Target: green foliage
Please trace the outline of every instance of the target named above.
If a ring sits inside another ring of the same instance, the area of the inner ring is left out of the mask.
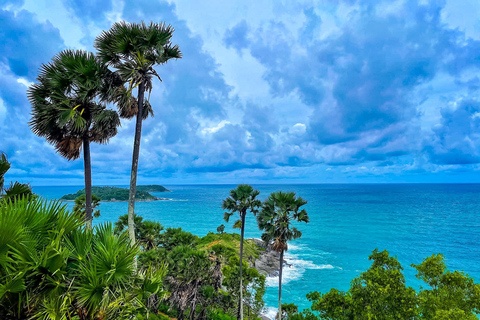
[[[6,173],[10,168],[11,164],[8,162],[6,154],[2,152],[1,154],[0,152],[0,194],[4,193],[3,192],[4,184],[5,181],[4,176]]]
[[[234,224],[234,228],[241,228],[240,250],[239,259],[239,287],[239,301],[238,318],[243,319],[244,315],[243,302],[243,291],[240,289],[244,286],[242,284],[243,278],[242,269],[243,250],[245,222],[247,211],[249,211],[255,215],[261,205],[261,201],[255,198],[259,195],[259,190],[254,190],[252,186],[244,184],[240,184],[234,189],[230,190],[230,196],[223,200],[222,207],[226,211],[224,214],[224,219],[227,223],[230,217],[236,212],[239,214],[240,219]]]
[[[189,232],[185,231],[180,228],[170,228],[169,226],[161,236],[161,238],[159,242],[161,247],[170,250],[178,246],[187,246],[194,247],[197,245],[198,237]]]
[[[293,221],[309,223],[309,218],[305,209],[299,209],[308,202],[296,196],[294,192],[283,192],[279,191],[271,194],[264,202],[260,213],[257,218],[259,229],[263,231],[262,238],[266,243],[273,241],[273,249],[279,252],[288,250],[287,242],[301,237],[302,233],[293,225]]]
[[[475,284],[472,278],[462,272],[456,271],[453,272],[447,271],[442,255],[435,254],[425,259],[420,265],[411,264],[418,272],[416,276],[430,286],[430,290],[423,290],[418,293],[419,303],[419,311],[425,318],[446,319],[476,319],[473,313],[480,314],[480,284]]]
[[[83,217],[85,214],[86,198],[86,194],[81,195],[75,199],[75,203],[73,209],[74,212],[79,212]],[[93,212],[93,216],[96,218],[100,217],[100,210],[95,210],[100,204],[101,199],[97,196],[94,194],[92,194],[92,205],[91,205]]]
[[[218,227],[217,228],[217,232],[221,234],[224,233],[225,227],[225,226],[226,225],[222,224]]]
[[[80,155],[80,149],[85,139],[90,142],[105,143],[117,133],[117,128],[120,124],[119,117],[115,111],[107,109],[104,103],[109,93],[119,84],[111,70],[106,66],[92,53],[80,50],[64,50],[55,56],[50,64],[42,64],[37,81],[28,90],[28,95],[32,108],[32,118],[29,123],[34,134],[43,137],[54,146],[57,152],[68,160],[77,159]]]
[[[148,313],[153,301],[158,300],[154,297],[164,297],[163,278],[166,273],[165,267],[149,268],[136,274],[133,269],[134,258],[139,252],[138,247],[132,247],[126,234],[116,235],[110,224],[101,225],[92,230],[82,229],[83,219],[79,213],[69,213],[64,206],[57,202],[19,200],[14,203],[8,203],[0,208],[0,319],[6,319],[35,317],[41,319],[91,319],[114,318],[125,319],[137,314]]]
[[[34,199],[36,196],[33,194],[31,186],[28,184],[24,184],[17,182],[11,182],[10,186],[4,189],[4,184],[5,180],[4,177],[11,165],[8,161],[6,154],[0,152],[0,206],[5,202],[14,202],[19,199],[25,198]]]
[[[141,191],[150,193],[151,192],[171,192],[168,189],[160,185],[138,185],[136,188],[137,191]]]
[[[164,228],[160,223],[152,221],[144,221],[143,218],[137,215],[134,215],[135,233],[136,233],[135,237],[142,248],[146,251],[153,249],[159,246],[162,240],[162,236],[161,232]],[[128,215],[121,215],[116,223],[115,221],[115,233],[118,234],[123,233],[126,229],[128,225]]]
[[[259,195],[259,190],[254,190],[252,186],[243,184],[237,186],[237,188],[230,191],[230,196],[224,200],[223,199],[222,208],[227,211],[224,214],[224,221],[229,222],[230,217],[237,211],[240,217],[244,217],[248,210],[254,214],[258,213],[258,209],[261,205],[261,201],[255,198]]]
[[[327,293],[311,292],[306,296],[312,303],[312,308],[287,319],[331,319],[335,320],[366,319],[429,319],[470,320],[477,319],[476,314],[480,314],[480,285],[474,283],[472,278],[458,271],[451,272],[447,271],[441,255],[433,255],[427,258],[419,265],[411,265],[418,270],[417,277],[431,287],[430,289],[422,289],[418,292],[411,288],[406,286],[401,266],[397,259],[389,255],[387,251],[374,250],[369,259],[373,261],[370,268],[352,281],[350,289],[345,293],[334,289]]]
[[[298,306],[292,303],[282,303],[282,313],[283,311],[282,319],[286,318],[289,319],[298,313]]]
[[[264,306],[263,296],[265,292],[265,276],[261,275],[255,268],[251,267],[244,261],[242,261],[243,268],[242,277],[243,275],[242,287],[247,316],[249,314],[257,315],[260,313]],[[224,276],[222,284],[226,287],[227,291],[234,299],[235,303],[232,311],[238,309],[238,300],[240,289],[240,283],[238,279],[240,275],[239,260],[238,256],[234,256],[229,259],[228,264],[223,267],[222,272]]]
[[[142,83],[146,91],[151,92],[153,86],[152,81],[153,76],[160,78],[154,68],[157,65],[166,63],[168,60],[181,58],[181,53],[178,46],[170,44],[174,29],[169,24],[168,26],[163,23],[151,23],[147,26],[143,21],[140,23],[129,23],[123,21],[114,23],[110,29],[101,33],[95,40],[94,46],[98,51],[98,55],[103,62],[116,69],[121,78],[124,83],[128,83],[128,88],[121,87],[111,97],[112,101],[116,103],[121,117],[130,119],[136,115],[139,109],[137,100],[132,96],[132,90]],[[153,115],[153,111],[148,100],[143,103],[145,111],[142,116],[144,120],[149,114]]]
[[[129,189],[116,187],[110,187],[106,186],[104,187],[92,187],[92,194],[95,194],[104,201],[113,201],[111,200],[120,201],[127,201],[129,196]],[[136,199],[141,200],[155,200],[156,198],[147,192],[138,190],[136,190]],[[82,189],[73,194],[69,194],[65,195],[60,198],[62,200],[74,200],[80,196],[85,194],[85,189]]]
[[[211,312],[208,315],[207,319],[210,320],[235,320],[236,318],[224,313],[222,310],[215,310]]]
[[[210,250],[214,253],[216,252],[221,255],[228,259],[235,254],[238,258],[240,251],[240,234],[230,234],[226,233],[220,234],[210,233],[205,236],[199,239],[197,244],[197,248],[204,250]],[[243,253],[243,257],[247,259],[248,261],[252,261],[258,257],[261,250],[264,249],[257,247],[254,241],[248,239],[244,241]]]

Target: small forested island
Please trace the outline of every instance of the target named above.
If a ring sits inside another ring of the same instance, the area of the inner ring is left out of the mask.
[[[92,193],[99,197],[103,201],[128,201],[129,195],[129,189],[125,188],[106,186],[101,187],[92,187]],[[147,185],[145,186],[137,186],[136,195],[136,200],[147,201],[161,200],[164,198],[158,198],[150,194],[149,192],[171,192],[164,187],[160,185]],[[67,194],[61,197],[60,200],[74,200],[78,197],[85,194],[85,188],[72,194]]]
[[[135,188],[137,188],[137,191],[142,191],[150,193],[151,192],[171,192],[171,191],[164,187],[160,185],[139,185]]]

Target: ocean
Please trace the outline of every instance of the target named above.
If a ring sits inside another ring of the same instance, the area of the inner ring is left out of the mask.
[[[305,296],[310,291],[326,292],[333,288],[348,290],[351,280],[370,266],[368,257],[375,248],[388,250],[392,256],[396,256],[404,268],[404,274],[408,285],[418,289],[422,282],[415,278],[415,271],[410,265],[419,263],[425,258],[435,253],[443,253],[448,269],[464,271],[478,282],[480,278],[478,264],[480,260],[480,184],[331,184],[271,185],[252,185],[259,190],[262,201],[273,191],[293,191],[309,202],[305,207],[310,217],[310,223],[298,225],[304,236],[290,243],[285,258],[291,266],[284,268],[282,299],[284,303],[296,303],[301,309],[311,307]],[[228,224],[223,221],[222,201],[236,185],[165,185],[172,193],[152,193],[159,197],[168,197],[174,201],[137,202],[135,211],[146,219],[158,221],[166,227],[180,227],[199,236],[215,231],[219,225],[226,224],[225,232],[240,232],[232,227],[234,219]],[[127,212],[127,202],[104,202],[100,204],[101,218],[94,219],[94,223],[115,222],[119,216]],[[82,186],[61,187],[34,187],[34,193],[49,199],[55,199],[83,188]],[[278,278],[268,278],[265,298],[268,315],[274,315],[278,301]],[[245,235],[248,239],[261,237],[254,215],[247,215]],[[68,206],[72,209],[73,203],[69,202]]]

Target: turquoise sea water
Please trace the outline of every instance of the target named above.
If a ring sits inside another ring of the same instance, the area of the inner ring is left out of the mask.
[[[291,243],[285,259],[292,265],[285,268],[282,302],[293,302],[304,308],[310,306],[304,295],[313,290],[325,292],[334,287],[341,290],[349,289],[350,280],[369,267],[368,256],[374,248],[385,249],[397,257],[402,264],[408,285],[418,288],[421,282],[416,279],[414,269],[409,265],[421,263],[422,259],[434,253],[443,253],[449,270],[462,270],[475,278],[476,282],[480,282],[480,270],[478,266],[480,259],[480,184],[324,184],[320,185],[254,185],[261,193],[261,200],[274,191],[293,191],[309,202],[305,207],[310,217],[310,223],[298,225],[303,232],[302,238]],[[223,222],[222,200],[226,198],[234,185],[209,185],[171,186],[165,185],[172,193],[158,193],[153,195],[185,201],[168,201],[140,202],[136,204],[136,212],[147,219],[160,221],[164,226],[179,227],[201,236],[215,230]],[[100,205],[101,215],[94,223],[109,221],[114,222],[121,215],[127,212],[127,202],[105,202]],[[34,192],[46,198],[54,199],[83,187],[34,187]],[[265,299],[271,314],[277,304],[278,278],[268,278]],[[246,237],[261,237],[254,216],[247,216]],[[231,228],[232,222],[226,228],[226,232],[239,232]],[[73,204],[68,202],[70,209]]]

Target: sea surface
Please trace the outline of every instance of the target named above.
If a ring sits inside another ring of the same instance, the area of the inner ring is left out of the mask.
[[[473,277],[477,283],[480,279],[480,184],[310,184],[306,185],[253,185],[261,192],[260,196],[262,200],[274,191],[293,191],[309,202],[305,207],[310,217],[310,223],[297,225],[304,235],[290,244],[285,258],[291,266],[284,269],[282,301],[296,304],[303,308],[311,307],[305,296],[310,291],[326,292],[333,288],[348,290],[351,280],[369,267],[371,263],[367,258],[375,248],[382,250],[386,249],[399,260],[403,267],[408,285],[418,289],[422,282],[415,278],[415,270],[409,265],[420,263],[425,258],[435,253],[442,253],[450,270],[461,270]],[[213,232],[222,224],[227,225],[225,232],[239,232],[231,227],[235,219],[228,224],[223,221],[222,201],[236,185],[165,185],[172,193],[152,193],[157,196],[170,198],[175,201],[137,202],[135,211],[146,219],[155,220],[167,227],[180,227],[200,236]],[[101,218],[94,219],[94,223],[115,222],[120,215],[127,213],[127,202],[104,202],[100,204]],[[68,186],[64,187],[34,187],[34,192],[48,199],[56,199],[67,193],[75,192],[83,187]],[[268,278],[265,298],[268,314],[273,315],[277,306],[278,278]],[[258,239],[261,235],[253,215],[247,215],[245,237]],[[72,209],[73,203],[68,201],[68,206]]]

